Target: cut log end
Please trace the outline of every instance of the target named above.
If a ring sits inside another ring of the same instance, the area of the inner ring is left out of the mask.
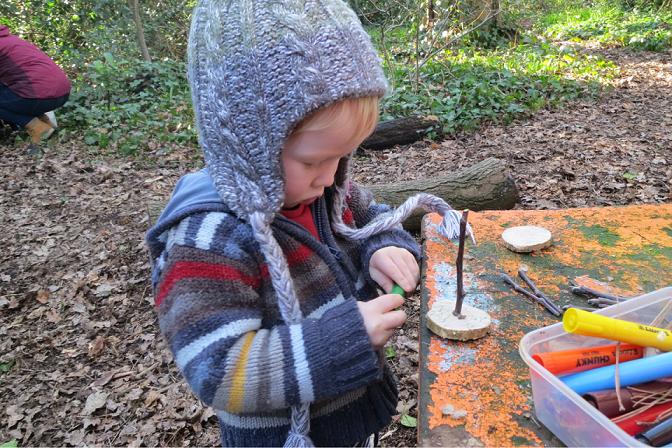
[[[462,341],[478,339],[483,337],[489,333],[492,321],[488,313],[479,309],[466,304],[462,304],[462,315],[465,316],[462,320],[453,314],[456,302],[453,300],[441,300],[434,302],[431,309],[427,314],[426,325],[431,331],[441,337],[449,339]]]
[[[533,226],[520,226],[506,229],[502,234],[502,239],[505,247],[515,252],[527,253],[546,248],[552,246],[552,233],[543,227]]]

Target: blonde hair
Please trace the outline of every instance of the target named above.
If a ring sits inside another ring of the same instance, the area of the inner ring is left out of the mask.
[[[366,138],[372,133],[378,123],[379,115],[379,103],[377,97],[362,97],[358,98],[350,98],[333,104],[317,111],[302,120],[292,131],[292,135],[296,135],[303,132],[325,130],[323,129],[332,128],[338,131],[348,129],[352,130],[352,140]]]

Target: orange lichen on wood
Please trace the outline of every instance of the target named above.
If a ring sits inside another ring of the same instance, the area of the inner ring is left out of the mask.
[[[511,350],[515,351],[516,344],[524,334],[519,331],[505,331],[495,323],[491,330],[493,334],[475,342],[455,342],[433,337],[429,349],[429,370],[438,376],[430,388],[432,403],[428,408],[431,414],[429,421],[429,429],[446,424],[452,427],[464,424],[465,430],[488,446],[512,446],[514,436],[533,444],[541,444],[541,440],[531,431],[520,426],[514,417],[530,410],[531,395],[521,393],[520,385],[516,381],[528,372],[505,355],[512,355],[503,350],[501,339],[507,338]],[[427,264],[425,286],[430,291],[429,308],[441,294],[436,279],[454,279],[455,271],[445,267],[454,263],[455,248],[443,241],[427,239],[425,248],[427,256],[433,258]],[[466,283],[465,289],[472,299],[474,291],[491,289],[493,285],[473,279]],[[464,418],[456,419],[441,411],[451,404],[456,411],[467,411]],[[465,270],[475,267],[471,261]]]
[[[462,348],[457,347],[438,338],[433,338],[430,345],[429,368],[437,377],[430,390],[433,405],[427,406],[432,414],[429,421],[429,429],[445,424],[452,427],[463,425],[467,431],[487,446],[512,446],[512,437],[518,437],[541,445],[541,441],[532,431],[521,427],[515,419],[513,415],[521,416],[526,411],[530,410],[529,401],[532,397],[521,393],[520,386],[517,382],[525,372],[503,356],[500,344],[494,337],[485,337],[467,363],[450,363],[456,358],[464,355]],[[456,420],[442,412],[446,405],[452,405],[454,409],[466,411],[466,418]],[[518,334],[514,337],[518,339],[522,336]]]

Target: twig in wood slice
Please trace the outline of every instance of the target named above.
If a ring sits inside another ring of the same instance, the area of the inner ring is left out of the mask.
[[[537,297],[543,298],[552,309],[549,308],[549,311],[555,311],[554,314],[558,315],[562,313],[562,310],[547,296],[538,289],[531,280],[526,274],[524,267],[522,267],[526,265],[521,265],[518,272],[520,277],[522,278],[533,291]]]
[[[456,260],[457,286],[456,303],[453,315],[457,316],[460,320],[466,318],[461,313],[463,300],[465,296],[463,284],[463,261],[465,244],[467,219],[469,210],[464,210],[460,222],[460,228],[458,252]]]
[[[584,286],[579,286],[577,287],[572,287],[571,291],[575,294],[579,295],[599,297],[598,298],[610,299],[614,301],[625,301],[629,298],[614,295],[607,293],[593,290]]]
[[[527,296],[543,306],[554,315],[558,316],[562,313],[558,311],[543,298],[535,295],[529,292],[518,285],[507,275],[507,274],[503,273],[499,275],[504,281],[506,283],[512,286],[516,292],[518,292]]]

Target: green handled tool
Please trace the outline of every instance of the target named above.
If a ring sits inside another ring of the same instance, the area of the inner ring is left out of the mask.
[[[405,298],[405,292],[400,286],[395,283],[390,293],[391,294],[398,294]],[[399,311],[400,307],[398,307],[394,309]]]
[[[400,286],[395,283],[390,293],[391,294],[398,294],[402,296],[403,297],[405,297],[405,292]]]

